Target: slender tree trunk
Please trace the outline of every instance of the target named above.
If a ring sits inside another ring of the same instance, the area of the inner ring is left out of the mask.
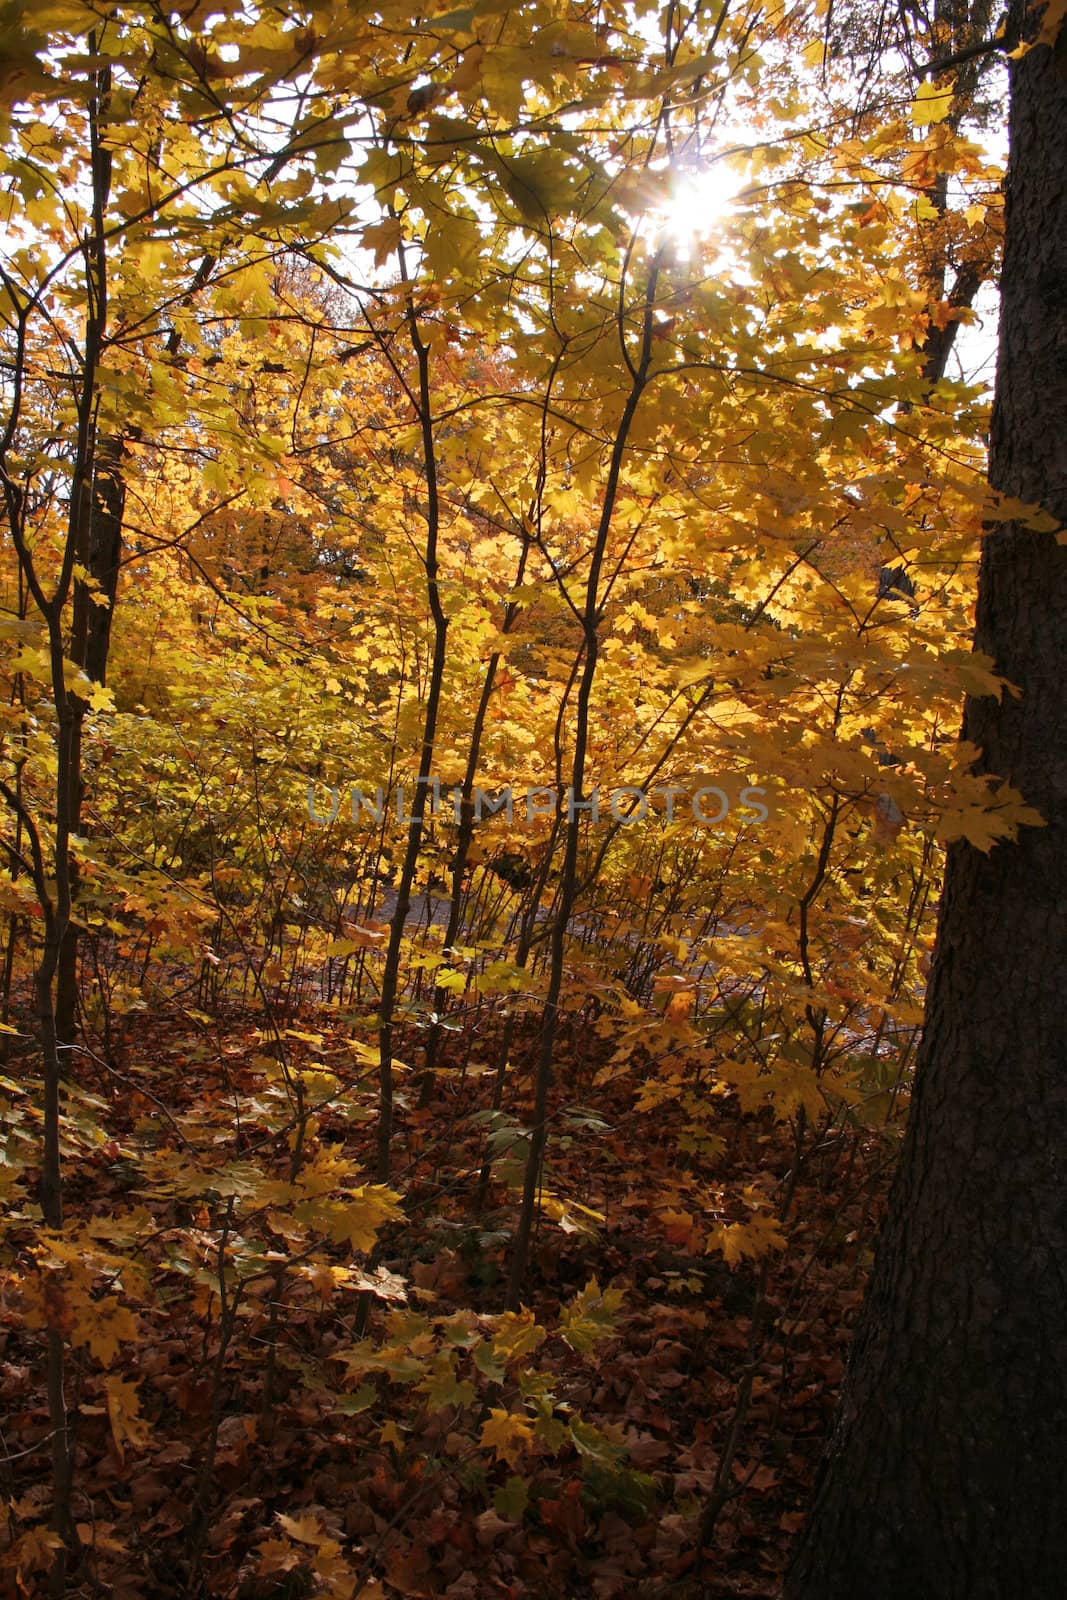
[[[119,569],[125,488],[121,464],[122,440],[98,438],[95,400],[88,417],[86,458],[85,513],[78,517],[76,559],[83,571],[74,580],[70,659],[95,681],[104,682]],[[91,149],[93,227],[87,247],[87,272],[91,280],[91,327],[87,328],[87,350],[91,342],[94,369],[102,353],[108,318],[108,266],[105,217],[111,188],[111,156],[105,142],[111,95],[110,67],[94,75],[89,122]],[[73,1041],[76,1025],[78,927],[72,919],[63,930],[56,970],[55,1023],[60,1047]],[[82,745],[87,702],[72,694],[68,802],[71,834],[79,834],[84,796]],[[78,892],[77,861],[70,859],[72,899]],[[90,35],[90,49],[96,49],[96,33]]]
[[[423,723],[418,774],[385,959],[379,1005],[379,1119],[376,1144],[378,1182],[387,1183],[390,1179],[394,1106],[392,1058],[404,931],[423,837],[428,790],[432,782],[437,723],[446,666],[448,620],[443,605],[439,581],[438,540],[440,525],[440,502],[437,471],[435,422],[430,379],[430,347],[421,338],[414,301],[409,296],[406,316],[418,374],[416,409],[421,434],[426,492],[426,532],[422,558],[433,631],[433,646]],[[402,246],[399,253],[403,279],[407,283],[406,258]]]
[[[549,1095],[552,1084],[554,1055],[559,1026],[559,1003],[564,977],[567,933],[578,890],[578,850],[581,827],[579,808],[589,805],[584,796],[589,736],[591,698],[598,661],[602,602],[599,585],[613,519],[630,431],[648,381],[652,362],[653,316],[661,261],[657,254],[650,265],[642,312],[640,352],[636,366],[627,358],[632,381],[615,436],[596,535],[592,545],[582,618],[583,637],[582,660],[574,722],[574,738],[564,851],[556,908],[551,930],[548,981],[540,1024],[533,1115],[519,1215],[513,1240],[507,1292],[507,1309],[518,1310],[526,1278],[548,1135]]]
[[[451,871],[451,896],[449,913],[442,946],[445,951],[451,950],[459,935],[464,910],[463,883],[467,868],[476,820],[475,792],[482,739],[502,652],[494,650],[488,661],[472,727],[465,771],[460,793],[459,824]],[[420,1091],[420,1108],[428,1106],[432,1097],[441,1039],[442,1023],[448,1004],[448,991],[436,984],[432,1004],[433,1016],[427,1040]],[[517,601],[506,605],[501,625],[501,634],[509,634],[521,609]],[[524,537],[515,579],[516,589],[523,583],[530,546],[529,539]]]
[[[1022,694],[968,701],[963,732],[984,750],[983,767],[1008,779],[1047,821],[983,855],[965,842],[952,846],[910,1122],[834,1432],[785,1593],[792,1600],[1059,1600],[1067,1584],[1067,1270],[1067,1050],[1063,1022],[1067,964],[1067,551],[1053,535],[1011,523],[988,536],[981,563],[976,644]],[[1044,44],[1013,63],[1006,251],[990,475],[994,486],[1067,519],[1067,79]]]
[[[121,465],[122,441],[118,437],[96,441],[90,511],[83,559],[93,590],[84,582],[75,582],[71,659],[95,682],[105,683],[113,613],[117,595],[125,501],[125,483]],[[70,1043],[76,1031],[78,926],[73,921],[68,924],[59,953],[56,980],[56,1027],[60,1043]],[[73,744],[70,803],[72,831],[80,834],[85,787],[82,772],[82,732],[87,703],[76,698],[74,704],[77,726]],[[72,861],[72,888],[75,899],[78,889],[76,861]],[[98,604],[94,594],[107,604]]]

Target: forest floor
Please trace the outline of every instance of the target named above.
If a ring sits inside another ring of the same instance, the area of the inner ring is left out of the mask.
[[[210,1595],[245,1600],[312,1595],[589,1600],[776,1596],[830,1422],[892,1160],[893,1140],[860,1131],[809,1139],[795,1175],[796,1127],[721,1102],[720,1140],[712,1153],[679,1154],[680,1112],[670,1101],[643,1112],[631,1082],[596,1088],[596,1118],[572,1115],[555,1128],[549,1154],[552,1190],[569,1201],[558,1221],[539,1221],[523,1301],[547,1334],[526,1358],[534,1380],[481,1368],[498,1382],[450,1389],[456,1363],[434,1341],[442,1329],[475,1332],[502,1311],[517,1201],[495,1171],[483,1187],[485,1083],[445,1063],[428,1106],[398,1105],[395,1168],[405,1221],[389,1225],[364,1268],[380,1290],[372,1300],[360,1289],[359,1256],[333,1246],[313,1274],[276,1280],[275,1294],[248,1299],[220,1349],[218,1296],[211,1289],[221,1235],[217,1197],[183,1209],[159,1200],[129,1158],[137,1128],[225,1130],[227,1098],[247,1108],[263,1090],[255,1022],[238,1012],[201,1030],[165,1012],[129,1017],[109,1063],[81,1054],[75,1076],[94,1097],[103,1135],[69,1161],[67,1221],[120,1217],[145,1207],[160,1240],[184,1230],[185,1286],[177,1271],[182,1250],[145,1247],[155,1289],[139,1312],[139,1333],[110,1359],[108,1391],[83,1349],[73,1363],[76,1450],[73,1511],[83,1549],[66,1592],[128,1600]],[[40,1329],[16,1317],[0,1340],[1,1488],[9,1506],[8,1552],[49,1511],[48,1428]],[[706,1245],[699,1202],[729,1218],[742,1193],[782,1193],[791,1193],[785,1247],[729,1265]],[[416,1387],[399,1367],[358,1388],[345,1377],[340,1355],[364,1339],[388,1343],[408,1315],[432,1319],[434,1334],[408,1336],[409,1353],[438,1375]],[[579,1420],[555,1447],[523,1434],[489,1449],[493,1404],[533,1414],[541,1394],[550,1417]],[[327,1108],[319,1117],[318,1140],[373,1170],[374,1124]],[[560,1337],[561,1317],[582,1293],[604,1315],[604,1337],[588,1348]],[[556,1080],[589,1086],[597,1040],[571,1035]],[[335,1013],[298,1019],[296,1035],[336,1044]],[[114,1396],[137,1392],[138,1418],[116,1426]],[[17,1593],[44,1593],[45,1574],[25,1561]],[[520,1118],[530,1105],[522,1080],[509,1086],[504,1105]],[[20,1255],[18,1225],[3,1271]]]

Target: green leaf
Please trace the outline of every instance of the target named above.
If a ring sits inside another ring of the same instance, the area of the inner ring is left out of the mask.
[[[624,1300],[624,1292],[618,1289],[601,1290],[595,1277],[576,1298],[572,1304],[561,1313],[559,1330],[562,1337],[574,1350],[584,1354],[593,1348],[599,1340],[609,1336],[614,1330],[617,1313]]]
[[[526,1478],[513,1474],[508,1476],[505,1484],[496,1490],[493,1500],[494,1511],[500,1516],[517,1522],[521,1521],[529,1503],[529,1486]]]
[[[623,1448],[609,1439],[607,1435],[592,1425],[584,1422],[579,1418],[570,1418],[569,1433],[575,1447],[583,1457],[603,1467],[615,1466],[624,1454]]]

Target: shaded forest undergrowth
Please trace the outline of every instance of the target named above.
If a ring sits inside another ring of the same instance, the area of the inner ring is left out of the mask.
[[[73,1058],[65,1243],[43,1250],[29,1222],[13,1263],[25,1273],[0,1364],[9,1549],[24,1594],[43,1581],[56,1536],[48,1528],[48,1411],[42,1376],[43,1328],[61,1328],[73,1347],[74,1512],[82,1555],[78,1592],[138,1596],[441,1596],[774,1595],[830,1419],[891,1158],[885,1137],[748,1113],[723,1098],[715,1138],[686,1153],[685,1116],[670,1102],[646,1110],[625,1078],[598,1088],[595,1114],[580,1099],[608,1051],[591,1026],[574,1021],[557,1065],[551,1152],[522,1310],[503,1311],[528,1094],[520,1040],[499,1113],[486,1113],[478,1063],[494,1041],[455,1034],[422,1095],[416,1073],[397,1095],[395,1192],[369,1184],[337,1192],[338,1173],[373,1171],[374,1103],[351,1031],[335,1009],[307,1007],[277,1034],[288,1060],[285,1096],[308,1095],[302,1115],[279,1124],[277,1059],[253,1014],[233,1008],[214,1017],[161,1005],[153,1015],[127,1015],[109,1058],[79,1048]],[[21,1076],[14,1039],[9,1088]],[[382,1215],[359,1220],[378,1196]]]

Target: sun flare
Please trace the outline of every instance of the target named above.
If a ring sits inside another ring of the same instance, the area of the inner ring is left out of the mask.
[[[679,176],[672,181],[670,193],[660,212],[662,230],[682,254],[688,254],[695,242],[708,236],[728,218],[745,184],[744,174],[733,164],[720,157],[702,169]]]

